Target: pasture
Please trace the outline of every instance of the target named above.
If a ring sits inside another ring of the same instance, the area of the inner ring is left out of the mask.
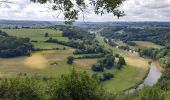
[[[51,37],[55,39],[57,39],[63,41],[68,41],[68,38],[62,37],[62,31],[55,30],[45,29],[3,29],[1,30],[7,32],[10,36],[25,37],[27,37],[31,39],[32,40],[41,41],[45,41]],[[47,37],[45,37],[45,34],[46,32],[50,35]]]
[[[141,48],[147,47],[148,48],[155,48],[159,49],[163,47],[161,46],[151,42],[145,41],[133,41],[136,43],[136,47]]]

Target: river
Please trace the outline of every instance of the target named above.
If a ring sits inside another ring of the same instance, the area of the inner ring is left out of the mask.
[[[146,78],[144,79],[143,83],[137,86],[137,88],[129,89],[131,90],[126,91],[126,93],[134,93],[134,92],[144,88],[146,86],[152,86],[157,83],[157,82],[161,76],[162,74],[160,69],[158,67],[160,66],[156,66],[158,65],[154,62],[152,62],[151,66],[150,64],[150,69],[148,74]]]

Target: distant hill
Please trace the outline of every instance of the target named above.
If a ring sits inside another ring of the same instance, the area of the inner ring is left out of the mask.
[[[0,28],[8,28],[23,27],[44,27],[55,24],[61,24],[64,22],[59,22],[55,21],[57,22],[53,21],[54,22],[50,21],[31,21],[17,20],[0,20]]]

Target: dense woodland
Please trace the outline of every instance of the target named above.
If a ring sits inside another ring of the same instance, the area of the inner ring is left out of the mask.
[[[170,68],[170,45],[166,45],[165,47],[159,50],[160,49],[150,48],[143,48],[138,50],[138,51],[141,57],[142,56],[149,57],[150,58],[159,60],[160,64],[164,67]]]
[[[116,27],[113,27],[105,28],[101,31],[101,35],[108,38],[112,38],[119,39],[125,42],[130,41],[150,41],[156,43],[156,44],[165,45],[169,43],[170,43],[170,28],[153,27],[139,28],[128,27],[122,26],[117,27],[119,26]]]
[[[29,38],[19,38],[11,36],[8,36],[8,34],[4,32],[0,31],[0,57],[8,58],[9,57],[13,57],[26,55],[30,55],[32,50],[33,46],[29,41],[30,41]]]

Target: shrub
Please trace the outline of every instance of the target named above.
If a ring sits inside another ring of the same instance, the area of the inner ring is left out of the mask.
[[[93,78],[89,77],[89,75],[88,74],[84,72],[85,73],[78,73],[74,71],[69,75],[65,75],[63,76],[58,80],[51,82],[50,87],[51,96],[50,100],[103,100],[103,94],[104,92],[102,88],[97,81]]]
[[[124,57],[119,57],[118,64],[121,66],[126,65],[126,63]]]
[[[102,81],[109,80],[115,77],[114,76],[112,73],[103,73],[102,77],[99,79]]]
[[[67,64],[73,64],[74,58],[75,57],[69,56],[67,59]]]
[[[49,33],[46,32],[45,35],[45,37],[49,37]]]
[[[0,85],[0,99],[11,100],[41,100],[41,98],[43,98],[41,91],[37,82],[38,81],[30,78],[15,78],[13,79],[2,79]]]
[[[146,88],[139,92],[139,100],[165,100],[165,98],[163,94],[160,89],[155,88],[153,87],[149,87],[151,88]]]
[[[98,64],[94,64],[92,67],[92,70],[96,72],[103,72],[104,71],[104,67],[97,63]]]

